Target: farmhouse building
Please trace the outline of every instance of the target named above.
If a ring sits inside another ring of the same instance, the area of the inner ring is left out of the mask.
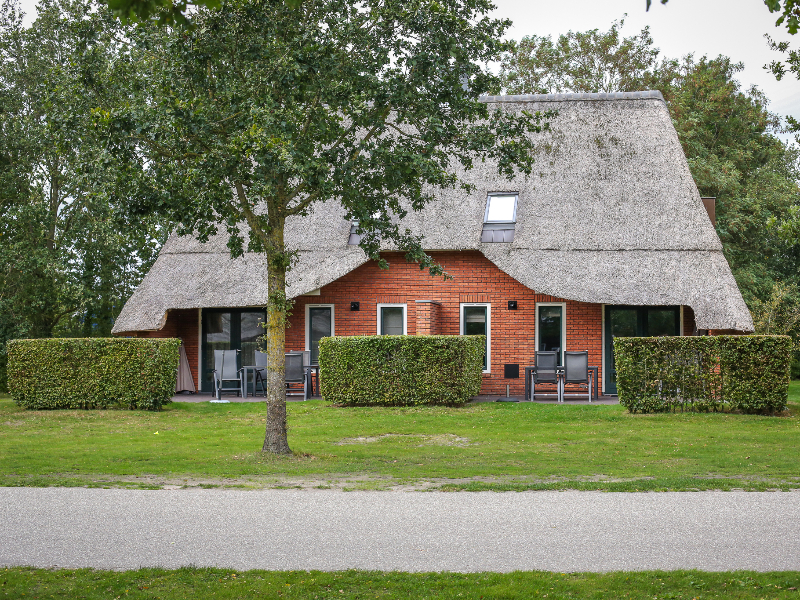
[[[538,149],[533,174],[508,180],[498,175],[495,163],[479,163],[462,177],[476,186],[473,192],[445,189],[421,212],[410,212],[402,224],[423,237],[425,247],[453,278],[433,278],[387,247],[388,270],[381,270],[361,251],[355,230],[336,201],[316,205],[310,215],[287,221],[286,244],[299,255],[287,278],[287,294],[296,300],[287,333],[287,349],[316,351],[319,338],[328,335],[383,334],[487,334],[488,341],[482,393],[522,393],[523,380],[514,378],[514,367],[533,364],[535,350],[589,350],[590,364],[599,366],[603,392],[615,393],[612,345],[614,336],[694,334],[719,331],[753,331],[752,321],[722,251],[722,245],[696,188],[661,92],[488,97],[486,101],[505,110],[558,111],[549,132],[537,136]],[[251,364],[268,295],[262,255],[250,253],[231,260],[224,234],[202,243],[192,238],[173,235],[115,323],[114,334],[146,337],[175,336],[183,339],[196,386],[209,391],[214,349],[239,348],[245,364]]]

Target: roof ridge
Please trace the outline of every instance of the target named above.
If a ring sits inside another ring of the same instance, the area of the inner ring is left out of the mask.
[[[646,91],[626,92],[594,93],[566,93],[548,94],[492,95],[481,96],[480,101],[489,103],[508,102],[529,102],[533,101],[540,102],[583,101],[639,100],[642,99],[655,99],[664,101],[662,93],[657,90],[644,90]]]

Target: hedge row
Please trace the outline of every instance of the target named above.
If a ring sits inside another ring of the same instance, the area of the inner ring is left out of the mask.
[[[705,411],[717,411],[724,407],[748,413],[774,413],[784,411],[787,404],[792,340],[787,336],[688,336],[684,337],[615,338],[614,345],[617,385],[620,402],[632,412],[664,412],[678,408]]]
[[[410,405],[437,404],[450,406],[463,404],[480,392],[483,357],[485,350],[485,336],[437,336],[341,336],[321,338],[319,356],[321,389],[322,395],[326,400],[342,405]]]
[[[8,342],[8,366],[9,390],[16,403],[29,409],[114,408],[158,410],[164,404],[170,402],[175,390],[180,340],[171,338],[151,339],[87,338],[72,339],[59,338],[55,339],[13,340]]]

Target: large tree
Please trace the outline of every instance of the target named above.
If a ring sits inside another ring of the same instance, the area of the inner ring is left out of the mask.
[[[28,26],[24,25],[18,3],[6,0],[0,9],[0,315],[0,348],[10,336],[48,337],[60,333],[109,335],[114,317],[132,291],[157,250],[158,223],[151,219],[132,223],[110,191],[115,180],[107,168],[106,142],[94,122],[94,110],[121,101],[123,87],[107,78],[119,47],[117,24],[105,11],[99,11],[89,3],[75,0],[44,0],[38,6],[38,17]]]
[[[479,66],[494,59],[507,45],[500,39],[509,23],[488,18],[489,0],[306,0],[296,8],[278,0],[226,1],[220,10],[199,10],[189,28],[139,26],[130,36],[135,45],[126,68],[142,75],[148,84],[139,90],[139,103],[122,113],[107,115],[107,128],[120,138],[119,159],[127,165],[138,164],[142,175],[133,208],[141,213],[158,212],[183,225],[179,231],[197,234],[202,241],[224,226],[233,257],[248,249],[265,253],[264,272],[270,292],[267,310],[267,423],[263,451],[288,453],[284,377],[285,325],[292,303],[284,293],[293,258],[284,241],[284,227],[288,218],[306,214],[316,202],[337,201],[345,207],[349,219],[359,224],[364,252],[378,261],[381,242],[392,243],[433,274],[441,274],[412,232],[403,229],[397,218],[431,200],[436,188],[464,185],[455,174],[456,166],[467,168],[486,158],[496,160],[502,173],[510,177],[517,168],[530,173],[532,143],[528,134],[540,128],[538,116],[491,109],[477,98],[495,85],[495,77]]]

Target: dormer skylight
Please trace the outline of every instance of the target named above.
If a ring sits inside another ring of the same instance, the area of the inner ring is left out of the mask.
[[[361,235],[358,232],[359,221],[354,219],[351,223],[351,227],[349,236],[348,241],[348,245],[358,245],[361,239]],[[379,210],[373,213],[372,217],[374,220],[378,220],[381,218],[382,214]]]
[[[484,223],[516,223],[517,194],[490,194],[487,199]]]
[[[487,200],[483,228],[481,236],[481,243],[505,243],[513,241],[518,199],[518,193],[492,193],[487,196]]]

